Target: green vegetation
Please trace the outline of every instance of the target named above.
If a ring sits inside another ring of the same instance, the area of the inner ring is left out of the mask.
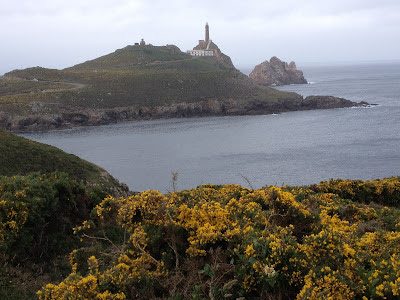
[[[151,107],[183,102],[191,103],[211,99],[239,99],[244,102],[257,99],[262,102],[267,100],[271,103],[286,99],[295,98],[299,96],[292,93],[285,93],[273,89],[259,87],[248,79],[236,72],[225,70],[215,70],[215,66],[194,60],[189,63],[179,62],[180,69],[169,69],[164,66],[153,66],[139,70],[106,70],[95,72],[81,72],[57,71],[56,75],[52,70],[48,74],[46,69],[39,69],[25,70],[23,74],[17,74],[26,78],[38,78],[42,80],[62,80],[68,82],[78,82],[86,84],[85,88],[48,94],[20,95],[16,96],[0,97],[1,104],[10,103],[14,104],[23,103],[28,104],[34,102],[40,102],[51,112],[55,113],[60,109],[59,105],[63,107],[84,108],[95,108],[99,109],[132,106],[146,106]],[[192,66],[198,69],[207,69],[212,71],[202,71],[196,72],[188,71]],[[54,101],[60,104],[54,105]]]
[[[102,169],[56,148],[31,141],[0,130],[0,298],[15,299],[121,299],[374,299],[382,298],[397,299],[400,293],[400,177],[368,182],[337,180],[306,187],[267,187],[255,190],[233,185],[218,186],[206,185],[191,190],[175,192],[163,195],[153,190],[127,197],[114,198],[105,192],[119,189],[118,182]],[[21,128],[52,119],[57,128],[67,114],[73,115],[66,122],[81,118],[97,118],[101,111],[133,107],[140,109],[183,103],[205,103],[209,100],[233,100],[254,110],[278,111],[291,110],[295,101],[302,102],[298,95],[258,86],[224,60],[214,58],[192,58],[175,47],[129,46],[113,53],[65,70],[34,68],[12,71],[0,80],[0,126],[8,128],[15,123]]]
[[[45,285],[38,294],[40,299],[68,299],[78,294],[83,299],[322,299],[398,299],[400,292],[400,212],[398,199],[400,194],[400,177],[380,180],[363,182],[342,180],[326,182],[308,187],[269,187],[253,190],[236,185],[204,185],[195,189],[163,195],[154,191],[146,191],[134,196],[117,199],[110,197],[105,199],[95,208],[91,217],[75,228],[75,232],[85,243],[70,254],[71,274],[60,283]],[[366,195],[368,204],[342,197],[338,195],[351,195],[352,199],[362,199]],[[326,190],[335,189],[339,194],[330,193]],[[394,204],[398,207],[387,207],[385,203]],[[378,198],[381,204],[373,202]]]
[[[10,177],[0,176],[0,299],[34,299],[36,290],[47,280],[55,280],[67,272],[68,268],[64,257],[75,247],[79,244],[79,239],[73,236],[73,228],[89,217],[91,209],[107,194],[99,189],[88,189],[64,173],[56,172],[48,174],[32,173],[25,176],[16,176]]]
[[[68,70],[93,70],[116,69],[122,69],[135,68],[139,66],[149,64],[191,59],[190,55],[180,51],[179,48],[173,45],[161,46],[155,46],[148,45],[144,46],[128,46],[122,49],[115,50],[115,52],[81,64],[79,64],[67,69]]]
[[[118,186],[118,182],[103,169],[72,154],[69,154],[55,147],[32,141],[16,135],[0,130],[0,175],[6,176],[25,175],[35,171],[44,174],[59,171],[67,173],[71,178],[81,182],[95,184],[102,186],[102,188],[107,189]]]
[[[81,181],[103,183],[102,169],[51,147],[0,131],[0,174],[9,174],[0,178],[0,299],[70,299],[78,295],[82,299],[225,299],[296,299],[397,299],[400,293],[400,177],[372,181],[344,180],[340,179],[304,187],[266,187],[256,190],[234,185],[204,185],[194,189],[164,194],[150,190],[127,197],[115,198],[106,195],[102,187],[107,183],[84,186]]]
[[[269,107],[271,111],[290,110],[294,102],[298,101],[299,95],[292,93],[286,93],[257,85],[234,68],[229,59],[222,60],[216,57],[194,58],[173,46],[128,46],[108,55],[62,70],[47,69],[38,67],[12,71],[6,74],[4,78],[12,78],[16,80],[0,80],[0,125],[4,128],[22,130],[27,126],[20,120],[29,119],[28,124],[42,123],[49,119],[53,120],[53,128],[64,126],[72,120],[62,118],[65,114],[76,113],[83,113],[94,119],[105,110],[123,108],[144,109],[181,103],[200,103],[210,100],[234,100],[246,105],[250,103],[256,110],[262,107]],[[67,89],[60,89],[49,92],[34,92],[54,88],[55,82],[82,84],[76,87],[69,85]]]
[[[79,239],[73,236],[73,228],[89,218],[92,210],[105,197],[111,193],[126,192],[119,182],[104,170],[93,164],[51,146],[32,141],[16,135],[0,130],[0,299],[36,299],[35,291],[49,280],[56,280],[69,273],[68,261],[67,257],[69,252],[79,245]]]
[[[89,217],[90,211],[106,194],[99,191],[97,195],[93,189],[89,195],[83,185],[72,179],[66,173],[55,172],[47,174],[31,173],[25,176],[0,176],[1,203],[0,251],[6,254],[14,260],[21,261],[27,258],[35,262],[45,259],[52,259],[56,254],[65,253],[70,249],[73,238],[71,234],[73,225],[85,218]]]
[[[0,96],[8,96],[13,95],[18,93],[21,94],[37,93],[44,92],[54,91],[62,89],[68,89],[72,86],[64,84],[48,82],[30,81],[18,79],[9,79],[5,78],[0,80]]]

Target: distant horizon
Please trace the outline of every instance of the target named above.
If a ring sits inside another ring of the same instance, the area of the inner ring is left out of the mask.
[[[239,69],[253,67],[273,56],[277,56],[283,61],[295,61],[299,68],[310,65],[355,64],[374,61],[400,61],[400,40],[396,38],[400,30],[400,0],[365,0],[361,1],[335,0],[320,1],[316,0],[299,1],[285,0],[252,0],[241,2],[203,0],[199,2],[184,0],[160,1],[128,0],[110,1],[87,0],[76,2],[64,0],[43,0],[34,2],[30,0],[2,1],[0,13],[0,27],[7,30],[0,31],[1,46],[0,50],[0,74],[14,70],[37,66],[48,68],[63,69],[101,56],[144,39],[148,43],[155,45],[175,44],[183,51],[192,49],[201,40],[205,39],[205,24],[209,23],[209,38],[226,54],[230,56],[233,62]]]

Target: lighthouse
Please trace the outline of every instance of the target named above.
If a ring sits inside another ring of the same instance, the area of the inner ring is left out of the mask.
[[[208,21],[205,26],[205,41],[206,45],[208,44],[209,40],[209,28]]]
[[[193,56],[215,56],[212,40],[209,37],[209,28],[208,21],[205,26],[205,40],[199,40],[199,44],[191,50],[188,50],[187,53]]]

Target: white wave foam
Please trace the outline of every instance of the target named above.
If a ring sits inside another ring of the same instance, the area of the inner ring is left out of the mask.
[[[355,109],[361,109],[368,108],[372,108],[380,106],[383,106],[380,104],[367,104],[369,105],[355,106],[350,107],[348,108]]]

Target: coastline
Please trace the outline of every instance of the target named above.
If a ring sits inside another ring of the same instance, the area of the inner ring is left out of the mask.
[[[139,107],[133,106],[112,108],[108,109],[70,109],[57,115],[38,114],[25,116],[20,116],[13,118],[5,114],[0,114],[0,128],[14,132],[24,132],[57,130],[83,126],[96,126],[131,121],[193,117],[226,116],[258,115],[277,114],[285,112],[324,109],[344,108],[355,107],[366,107],[371,105],[365,102],[355,102],[342,98],[331,96],[313,96],[303,97],[299,95],[294,99],[283,100],[278,102],[250,101],[241,101],[230,99],[218,100],[214,99],[193,103],[189,103],[183,102],[171,105],[150,107],[143,106]]]

